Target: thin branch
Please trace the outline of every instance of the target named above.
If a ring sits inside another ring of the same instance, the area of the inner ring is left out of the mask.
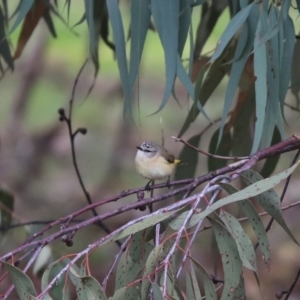
[[[240,160],[249,159],[249,156],[240,157],[234,156],[223,156],[215,155],[200,149],[192,145],[184,140],[180,138],[178,138],[174,136],[172,136],[173,139],[184,144],[190,148],[196,151],[209,157],[216,158],[216,159],[231,160]]]
[[[287,292],[286,297],[285,296],[284,300],[287,300],[291,294],[300,276],[300,269],[299,269],[294,280],[292,284]]]
[[[132,237],[132,236],[133,235],[129,236],[121,246],[119,251],[115,257],[115,258],[110,269],[109,270],[102,283],[102,286],[104,290],[106,290],[106,286],[110,276],[112,273],[115,266],[119,259],[119,258],[123,253],[127,246],[129,242]]]
[[[56,220],[47,220],[43,221],[41,220],[38,220],[34,221],[28,221],[28,222],[12,224],[13,225],[0,226],[0,231],[5,231],[13,229],[20,227],[31,225],[47,225],[51,223],[58,221]],[[71,223],[79,223],[83,221],[84,220],[70,220]]]
[[[85,128],[79,128],[73,132],[72,123],[72,117],[73,107],[75,96],[75,91],[81,74],[89,59],[86,59],[79,71],[75,79],[72,90],[71,97],[69,104],[69,109],[68,118],[65,114],[64,110],[62,109],[59,110],[60,120],[66,122],[67,124],[70,140],[71,148],[72,160],[77,177],[81,188],[87,201],[90,205],[93,203],[91,198],[85,186],[81,175],[79,169],[76,156],[75,147],[75,138],[78,133],[85,134],[88,132]],[[102,222],[98,220],[97,225],[100,227],[108,234],[112,231]],[[94,216],[98,215],[94,207],[91,210]],[[116,244],[121,248],[121,243],[116,240]]]

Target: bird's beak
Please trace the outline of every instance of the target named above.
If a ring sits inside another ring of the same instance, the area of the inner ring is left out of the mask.
[[[142,151],[143,151],[141,147],[139,146],[136,147],[136,148]]]

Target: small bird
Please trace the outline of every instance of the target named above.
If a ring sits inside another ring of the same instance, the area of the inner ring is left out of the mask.
[[[150,180],[146,185],[146,189],[149,190],[149,186],[152,181],[157,180],[163,179],[167,177],[169,182],[169,177],[174,169],[175,165],[180,164],[181,160],[178,159],[171,153],[163,147],[153,142],[143,142],[142,145],[137,147],[138,150],[135,159],[135,164],[137,172],[143,177]]]

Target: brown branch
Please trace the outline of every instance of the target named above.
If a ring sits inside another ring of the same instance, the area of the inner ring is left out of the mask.
[[[171,185],[184,185],[174,190],[158,196],[147,198],[137,202],[123,206],[117,209],[94,217],[73,226],[69,226],[71,221],[76,217],[91,209],[113,201],[116,201],[132,194],[137,194],[145,191],[145,187],[125,191],[113,196],[88,206],[63,218],[51,223],[26,241],[19,247],[8,253],[0,258],[2,260],[7,260],[28,248],[41,246],[43,247],[56,239],[66,235],[72,234],[85,227],[95,223],[118,215],[131,210],[167,199],[177,194],[191,189],[220,175],[223,175],[227,173],[234,172],[231,177],[232,178],[243,170],[250,168],[259,160],[292,150],[299,149],[300,145],[300,141],[298,136],[292,136],[284,141],[263,150],[259,151],[248,159],[231,164],[218,170],[198,177],[193,179],[187,179],[168,183]],[[179,208],[193,202],[198,195],[194,195],[162,209],[160,212],[173,210],[175,208]],[[44,234],[51,228],[60,224],[66,225],[58,232],[56,232],[40,240],[35,240],[38,236],[42,236]],[[167,183],[151,186],[152,189],[161,188],[167,186]],[[99,243],[107,239],[111,234],[100,240]],[[128,224],[126,226],[121,228],[123,230]],[[116,231],[119,232],[120,228]]]
[[[176,141],[180,142],[184,144],[190,148],[196,151],[209,157],[216,158],[216,159],[231,160],[242,160],[247,159],[250,157],[248,156],[243,157],[229,156],[223,156],[215,155],[213,154],[200,149],[192,145],[184,140],[180,138],[178,138],[174,136],[171,137]]]

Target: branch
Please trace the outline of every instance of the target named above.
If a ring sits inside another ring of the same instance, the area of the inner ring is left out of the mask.
[[[78,81],[81,74],[89,59],[86,59],[79,71],[75,79],[74,84],[72,89],[71,98],[69,102],[69,112],[67,117],[64,110],[65,109],[60,108],[58,112],[60,116],[60,121],[65,121],[67,125],[70,139],[72,158],[72,160],[77,177],[81,188],[87,201],[91,206],[92,200],[85,186],[81,175],[79,169],[76,156],[75,147],[75,138],[78,133],[85,135],[87,132],[86,128],[79,128],[73,132],[72,123],[72,117],[73,105],[75,97],[75,92]],[[111,231],[102,221],[97,221],[96,224],[104,230],[108,235]],[[95,208],[90,208],[94,216],[98,215]],[[121,248],[121,243],[117,240],[116,243]]]

